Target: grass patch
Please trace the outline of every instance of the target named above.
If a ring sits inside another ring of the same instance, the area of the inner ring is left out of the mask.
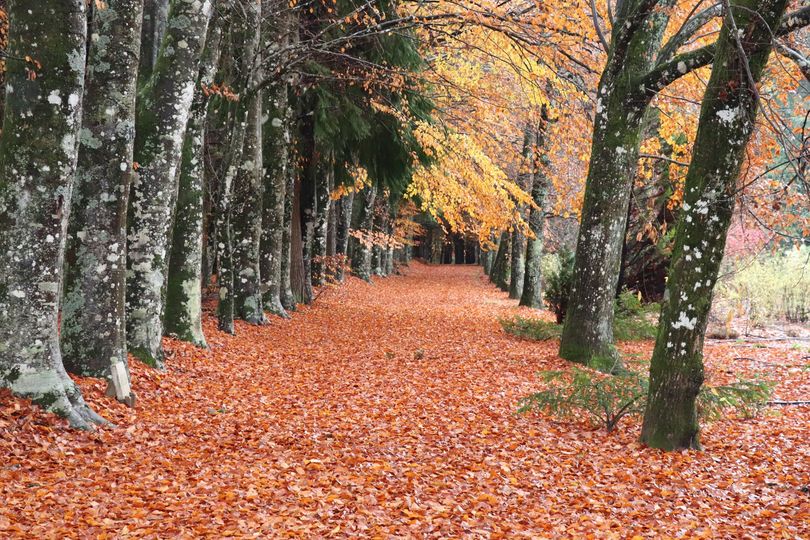
[[[551,339],[559,339],[562,329],[562,325],[553,322],[516,316],[509,319],[503,319],[499,321],[504,330],[508,333],[522,338],[539,341],[545,341]],[[638,341],[656,338],[657,326],[653,324],[643,315],[625,315],[616,317],[614,324],[614,338],[619,341]]]
[[[508,333],[522,338],[539,341],[543,341],[551,339],[559,339],[563,325],[548,321],[525,318],[519,316],[509,319],[500,319],[500,323],[504,330]]]

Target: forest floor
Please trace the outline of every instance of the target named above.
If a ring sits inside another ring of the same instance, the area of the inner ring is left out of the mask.
[[[163,374],[135,363],[132,368],[138,403],[132,410],[103,396],[103,383],[87,379],[79,382],[92,406],[119,426],[90,433],[68,430],[64,422],[2,392],[0,399],[0,537],[51,538],[347,537],[588,538],[810,538],[810,417],[807,407],[774,407],[755,420],[727,419],[708,424],[702,434],[705,451],[667,454],[638,445],[638,419],[626,420],[612,435],[579,423],[555,421],[539,413],[515,415],[517,400],[542,386],[537,372],[566,366],[556,355],[557,342],[526,342],[503,333],[498,318],[528,312],[488,283],[478,267],[432,267],[414,263],[403,275],[377,280],[372,286],[351,278],[345,286],[325,290],[314,305],[261,328],[238,323],[236,337],[219,333],[211,316],[204,323],[210,348],[204,351],[167,339],[168,369]],[[708,381],[760,373],[777,382],[776,399],[806,399],[810,393],[807,349],[736,348],[726,344],[706,347]],[[622,345],[624,352],[649,357],[651,342]]]

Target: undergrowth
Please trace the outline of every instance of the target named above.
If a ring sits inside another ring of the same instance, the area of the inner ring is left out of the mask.
[[[519,401],[518,412],[523,413],[533,410],[545,412],[565,421],[585,416],[593,426],[602,428],[611,433],[623,418],[640,415],[644,412],[649,385],[648,379],[638,372],[628,371],[613,376],[586,369],[575,367],[570,370],[544,371],[540,376],[547,385],[546,389],[528,396]],[[713,387],[704,385],[698,396],[697,409],[700,417],[709,420],[721,418],[729,408],[746,419],[757,416],[770,398],[774,386],[771,382],[760,380],[740,380],[731,384]]]

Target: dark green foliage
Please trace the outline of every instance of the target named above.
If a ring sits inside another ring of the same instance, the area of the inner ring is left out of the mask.
[[[576,367],[569,371],[546,371],[541,373],[541,378],[549,387],[520,400],[518,412],[523,413],[533,410],[550,413],[556,417],[568,420],[578,418],[583,415],[596,427],[603,427],[608,433],[614,430],[622,418],[642,414],[645,409],[649,383],[647,378],[636,372],[626,370],[615,376]],[[735,383],[714,387],[704,386],[698,396],[698,414],[709,420],[722,418],[726,410],[731,409],[744,418],[755,417],[767,403],[773,389],[773,383],[759,380],[740,380]]]
[[[555,314],[558,325],[564,321],[567,310],[572,280],[574,263],[574,254],[569,250],[564,248],[559,253],[559,267],[547,277],[544,298],[549,308]]]
[[[614,312],[617,317],[626,316],[637,316],[642,314],[643,310],[643,306],[639,297],[632,290],[625,290],[621,292],[616,300],[616,304]]]
[[[502,319],[499,321],[505,332],[520,337],[532,340],[543,341],[550,339],[559,339],[562,328],[560,324],[542,320],[531,319],[520,317],[516,317],[509,319]]]
[[[528,339],[541,341],[559,338],[562,330],[562,324],[543,320],[519,317],[504,319],[500,321],[503,328],[509,334]],[[622,341],[637,341],[655,339],[657,332],[657,327],[642,315],[636,316],[617,316],[614,322],[615,339]]]
[[[608,375],[575,367],[572,371],[548,371],[541,374],[543,381],[551,385],[545,390],[528,396],[520,401],[518,411],[522,413],[535,409],[548,412],[560,418],[569,419],[584,414],[595,427],[604,427],[608,433],[613,431],[621,419],[626,416],[641,414],[644,410],[648,384],[646,379],[638,374],[630,371],[616,375]]]

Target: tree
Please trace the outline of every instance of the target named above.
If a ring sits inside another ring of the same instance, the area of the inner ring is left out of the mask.
[[[560,354],[563,358],[607,370],[618,368],[620,364],[613,342],[613,310],[630,194],[637,167],[645,111],[649,103],[661,90],[687,74],[712,62],[716,47],[714,43],[680,54],[675,53],[701,29],[720,14],[720,5],[714,5],[690,16],[666,43],[662,43],[670,12],[671,2],[658,0],[634,0],[620,3],[609,42],[602,38],[608,57],[598,86],[589,166],[579,230],[570,305],[561,337]],[[805,8],[788,17],[775,33],[780,35],[806,24],[809,10]]]
[[[650,446],[667,450],[699,447],[696,399],[703,381],[703,343],[713,291],[716,282],[734,207],[736,184],[745,156],[746,147],[754,132],[759,100],[757,86],[762,76],[774,39],[774,32],[786,8],[787,0],[731,0],[718,41],[712,72],[702,104],[695,146],[686,180],[684,206],[679,220],[668,282],[669,298],[662,307],[658,334],[650,368],[650,387],[641,436],[642,441]]]
[[[167,287],[164,332],[204,348],[206,343],[202,328],[202,288],[205,277],[211,278],[203,273],[204,183],[206,175],[204,154],[206,127],[210,99],[221,51],[223,16],[216,15],[211,22],[200,63],[198,79],[187,126],[181,160],[178,196],[172,238]]]
[[[534,206],[529,209],[529,229],[534,237],[528,240],[525,263],[524,284],[519,305],[539,309],[543,308],[542,293],[542,282],[541,263],[543,251],[544,218],[544,205],[548,181],[545,175],[545,167],[548,163],[548,159],[545,153],[547,142],[548,109],[543,106],[539,123],[534,134],[535,154],[532,164],[531,185],[531,193]]]
[[[73,427],[88,429],[105,422],[86,405],[79,390],[64,369],[59,339],[58,316],[64,254],[79,140],[86,54],[86,5],[84,0],[45,0],[33,3],[14,0],[7,3],[10,24],[3,129],[0,138],[0,238],[0,385],[68,419]]]
[[[125,286],[126,268],[126,223],[128,195],[133,174],[133,153],[135,130],[136,81],[132,74],[137,71],[143,0],[110,0],[104,9],[96,7],[92,14],[92,28],[82,109],[81,134],[79,141],[77,168],[72,192],[64,268],[60,337],[65,367],[69,372],[84,376],[107,377],[118,399],[129,399],[127,366]]]
[[[136,119],[135,160],[138,174],[132,186],[129,209],[127,269],[130,274],[127,284],[127,337],[130,353],[149,365],[163,367],[163,354],[161,340],[163,333],[164,298],[169,261],[171,234],[178,189],[178,173],[187,123],[197,81],[199,60],[203,49],[212,8],[211,1],[190,3],[182,0],[173,0],[170,7],[168,26],[154,70],[139,94]]]
[[[352,263],[352,268],[357,277],[369,282],[371,281],[372,265],[372,247],[370,239],[370,234],[372,229],[374,216],[374,206],[377,195],[377,190],[376,186],[367,187],[360,191],[361,199],[361,211],[358,220],[357,234],[354,237],[354,245]]]

